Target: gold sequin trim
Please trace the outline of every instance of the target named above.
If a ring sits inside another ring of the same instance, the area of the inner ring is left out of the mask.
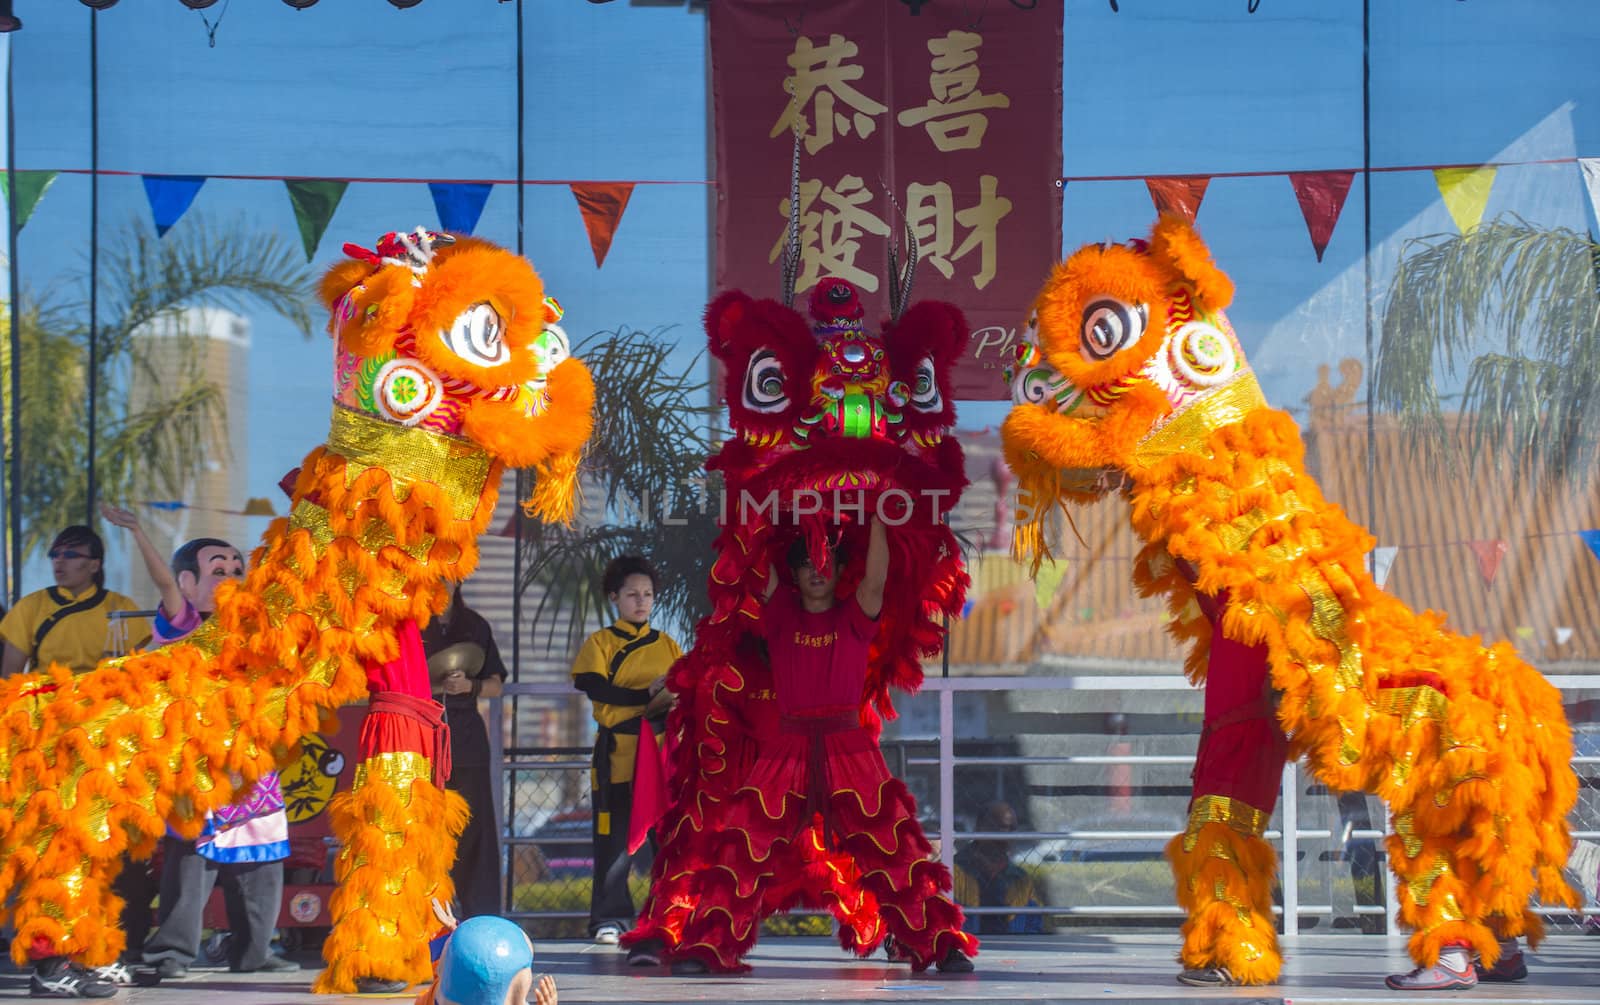
[[[430,760],[417,752],[391,752],[376,755],[361,762],[357,767],[353,788],[359,789],[368,784],[381,783],[396,791],[404,804],[410,805],[412,783],[420,779],[432,782],[433,768]]]
[[[1337,597],[1320,574],[1313,571],[1300,580],[1299,586],[1312,603],[1311,629],[1317,637],[1334,646],[1339,654],[1339,661],[1334,672],[1334,691],[1340,691],[1361,687],[1362,661],[1359,649],[1349,638],[1346,628],[1346,613]],[[1326,665],[1307,660],[1308,671],[1326,670]]]
[[[1394,826],[1395,832],[1401,839],[1405,853],[1408,858],[1414,858],[1421,852],[1423,845],[1422,841],[1415,836],[1413,814],[1408,812],[1395,815]]]
[[[1145,437],[1134,449],[1134,458],[1139,464],[1148,465],[1175,454],[1190,452],[1218,429],[1241,422],[1250,412],[1265,409],[1268,405],[1253,374],[1245,370],[1232,380],[1202,396]]]
[[[1417,722],[1425,718],[1441,724],[1445,723],[1449,706],[1448,698],[1440,691],[1428,685],[1418,685],[1409,687],[1381,688],[1377,696],[1376,707],[1379,712],[1400,717],[1402,729],[1408,730]]]
[[[390,473],[396,498],[403,501],[414,483],[434,483],[450,497],[453,516],[459,520],[471,520],[484,489],[492,463],[487,452],[464,440],[419,428],[397,426],[340,406],[334,407],[327,449],[347,458],[347,481],[351,481],[369,467],[378,467]]]
[[[1195,799],[1190,809],[1183,845],[1185,852],[1192,851],[1195,846],[1199,831],[1204,824],[1215,822],[1223,823],[1234,830],[1247,836],[1259,837],[1265,831],[1270,815],[1239,800],[1217,795],[1205,795]]]

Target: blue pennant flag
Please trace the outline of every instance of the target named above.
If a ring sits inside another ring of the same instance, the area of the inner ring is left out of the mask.
[[[159,236],[163,236],[177,222],[190,206],[206,180],[205,176],[183,176],[143,175],[143,182]]]
[[[1588,530],[1578,531],[1579,535],[1597,559],[1600,559],[1600,530],[1592,529]]]
[[[443,230],[469,235],[474,232],[492,187],[490,183],[428,183]]]

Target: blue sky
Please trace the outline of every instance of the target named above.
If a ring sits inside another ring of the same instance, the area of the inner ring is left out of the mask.
[[[404,12],[378,0],[330,0],[303,12],[266,0],[211,8],[224,17],[210,48],[200,16],[173,0],[140,0],[100,13],[100,166],[141,173],[508,179],[516,172],[515,6],[489,0],[430,0]],[[563,184],[526,188],[526,252],[566,307],[568,332],[665,326],[692,356],[711,272],[708,62],[704,8],[636,1],[527,0],[526,171],[529,180],[643,180],[681,182],[636,189],[604,268],[596,270],[574,199]],[[1064,61],[1064,174],[1079,176],[1314,170],[1361,166],[1361,5],[1353,0],[1264,0],[1251,15],[1244,0],[1123,0],[1116,14],[1104,0],[1067,0]],[[1372,162],[1378,167],[1600,156],[1600,22],[1590,0],[1413,0],[1372,4]],[[1231,317],[1276,402],[1296,406],[1315,381],[1315,365],[1363,353],[1362,184],[1358,177],[1322,262],[1317,262],[1288,181],[1282,175],[1213,180],[1197,222],[1240,289]],[[17,0],[26,28],[15,37],[18,168],[81,168],[89,166],[88,10],[71,0]],[[262,495],[324,435],[330,365],[326,339],[304,340],[271,318],[256,317],[247,494]],[[59,177],[23,232],[19,257],[24,285],[37,292],[57,285],[86,258],[89,182],[82,175]],[[1374,251],[1381,281],[1404,238],[1454,229],[1428,171],[1377,174],[1373,186]],[[436,220],[424,185],[351,184],[314,260],[325,268],[346,240],[367,244],[384,231]],[[1070,181],[1065,192],[1064,247],[1145,232],[1154,214],[1141,181]],[[1502,168],[1486,216],[1513,210],[1536,222],[1585,228],[1589,217],[1575,165]],[[279,182],[210,180],[189,213],[234,218],[299,244],[289,200]],[[150,212],[138,178],[101,180],[101,234]],[[515,191],[499,185],[489,199],[478,233],[508,244],[515,242]],[[962,406],[965,426],[998,422],[1002,406]]]

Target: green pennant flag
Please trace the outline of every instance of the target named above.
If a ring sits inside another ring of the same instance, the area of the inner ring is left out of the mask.
[[[23,228],[41,197],[57,175],[56,171],[14,171],[16,182],[16,225],[18,232]],[[0,171],[0,187],[9,203],[12,196],[10,188],[10,176]]]
[[[318,245],[348,185],[345,180],[286,180],[285,184],[292,204],[305,249],[308,262],[312,260]]]

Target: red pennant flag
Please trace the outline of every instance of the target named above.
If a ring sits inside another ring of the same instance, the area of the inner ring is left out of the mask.
[[[1341,212],[1353,179],[1354,171],[1326,171],[1322,172],[1290,172],[1289,177],[1300,206],[1315,250],[1316,258],[1320,262]]]
[[[1476,540],[1468,542],[1476,556],[1481,574],[1487,586],[1491,586],[1497,574],[1499,566],[1508,549],[1508,543],[1504,540]]]
[[[589,236],[597,267],[602,266],[634,187],[632,182],[587,182],[573,183],[569,186],[576,198]]]
[[[1193,224],[1210,180],[1209,176],[1147,177],[1146,183],[1157,211],[1162,214],[1171,213],[1183,216],[1189,223]]]

